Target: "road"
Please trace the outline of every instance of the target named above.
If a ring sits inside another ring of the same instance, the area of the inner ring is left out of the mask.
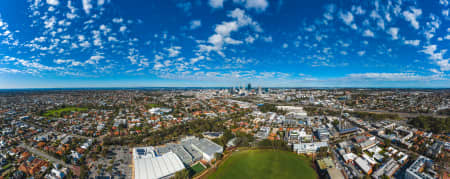
[[[72,168],[73,166],[64,162],[49,155],[44,152],[40,151],[40,150],[33,147],[29,146],[24,143],[21,143],[19,146],[24,148],[31,152],[32,153],[48,160],[51,162],[56,163],[68,168]]]

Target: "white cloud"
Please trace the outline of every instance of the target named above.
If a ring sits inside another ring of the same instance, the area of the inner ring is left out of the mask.
[[[398,35],[399,29],[400,28],[393,27],[389,28],[389,29],[387,33],[391,35],[394,40],[398,39]]]
[[[91,0],[82,0],[82,5],[84,10],[86,14],[89,14],[91,9],[92,9],[93,5],[92,7]]]
[[[158,62],[157,61],[153,67],[154,70],[158,70],[164,67],[164,65],[162,63]]]
[[[114,23],[119,24],[123,22],[123,18],[113,18],[112,21]]]
[[[407,45],[419,46],[418,45],[420,44],[420,40],[404,40],[404,42],[403,43]]]
[[[237,45],[244,42],[240,40],[236,40],[231,37],[231,33],[237,31],[243,27],[250,26],[254,31],[258,32],[262,32],[262,30],[258,23],[253,21],[251,17],[247,16],[243,10],[237,8],[230,12],[228,16],[233,18],[233,21],[223,22],[215,27],[215,34],[211,35],[208,39],[208,43],[213,44],[211,45],[199,44],[199,52],[205,52],[216,51],[220,56],[225,56],[221,50],[225,44]]]
[[[349,26],[351,26],[352,23],[354,19],[353,14],[351,12],[347,12],[343,13],[342,10],[340,13],[339,11],[339,16],[344,23]]]
[[[405,19],[405,20],[410,22],[412,26],[416,29],[419,29],[420,25],[419,27],[419,22],[417,21],[417,17],[418,17],[422,14],[422,10],[421,9],[417,9],[412,7],[411,9],[410,7],[410,11],[403,11],[403,16]]]
[[[84,64],[84,63],[76,61],[72,59],[68,59],[66,60],[62,59],[58,59],[53,61],[55,62],[53,63],[60,64],[69,64],[69,68],[71,66],[83,66]]]
[[[362,56],[367,52],[363,51],[359,51],[357,52],[359,56]]]
[[[98,55],[95,55],[91,56],[86,62],[85,60],[85,64],[89,64],[94,65],[98,64],[100,60],[104,59],[104,56]]]
[[[202,23],[201,25],[201,20],[192,20],[190,23],[190,29],[193,30],[198,28],[201,27]]]
[[[56,18],[53,16],[44,21],[45,26],[43,26],[47,29],[53,29],[53,28],[56,23]]]
[[[286,43],[285,43],[281,46],[284,48],[288,48],[288,44]]]
[[[252,44],[255,40],[256,39],[252,36],[248,36],[247,38],[246,36],[245,42],[249,44]]]
[[[173,47],[167,48],[165,49],[169,52],[168,56],[170,57],[174,57],[178,56],[181,52],[180,50],[183,48],[179,46],[171,46]]]
[[[368,37],[374,37],[375,36],[373,32],[369,29],[368,29],[363,32],[363,36]]]
[[[352,6],[352,12],[353,12],[358,15],[362,15],[366,13],[366,11],[360,6]]]
[[[437,65],[439,65],[441,70],[444,71],[450,71],[450,67],[449,60],[447,59],[445,60],[439,60],[437,63]]]
[[[436,69],[428,69],[432,72],[438,74],[442,74],[442,72]]]
[[[272,42],[273,38],[272,40],[272,36],[268,36],[261,38],[266,42]]]
[[[88,41],[84,41],[80,43],[79,46],[86,48],[89,48],[90,47],[90,43]]]
[[[437,51],[437,45],[426,45],[428,46],[424,46],[424,49],[420,51],[422,52],[429,55],[429,57],[428,58],[432,60],[439,66],[442,71],[450,71],[449,59],[444,59],[444,56],[447,51],[447,49],[442,49],[439,51]]]
[[[336,5],[334,4],[329,4],[325,5],[325,7],[326,11],[323,16],[328,20],[333,20],[334,18],[333,13],[334,13],[336,9]]]
[[[120,32],[124,32],[127,28],[126,26],[121,26],[119,30]]]
[[[209,5],[213,8],[222,8],[223,6],[223,4],[224,0],[209,0]]]
[[[243,42],[239,40],[236,40],[230,37],[225,37],[224,40],[225,43],[235,45],[242,44]]]
[[[424,50],[421,51],[425,53],[425,54],[432,55],[434,54],[434,50],[435,52],[437,48],[437,45],[427,45],[429,46],[424,46]]]
[[[193,64],[194,64],[199,61],[205,59],[205,57],[203,56],[197,56],[199,57],[192,58],[190,59],[190,63]]]
[[[105,1],[106,0],[98,0],[97,3],[98,6],[100,6],[104,5]]]
[[[54,6],[55,6],[59,5],[59,1],[57,0],[47,0],[47,2],[46,0],[47,4]]]
[[[22,73],[25,72],[17,69],[5,68],[4,68],[0,68],[0,73]]]
[[[266,10],[266,9],[269,5],[268,1],[266,0],[233,0],[234,3],[244,4],[247,9],[254,9],[258,12],[262,12]]]

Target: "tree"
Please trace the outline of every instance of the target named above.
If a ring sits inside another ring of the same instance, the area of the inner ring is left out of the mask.
[[[113,168],[112,166],[108,166],[106,170],[107,170],[108,173],[111,173]]]
[[[389,147],[391,144],[391,140],[387,139],[384,139],[384,141],[385,147]]]
[[[352,149],[353,152],[359,155],[362,155],[362,148],[359,146],[354,146]]]
[[[223,158],[223,154],[221,153],[215,153],[215,156],[216,160],[221,160]]]
[[[173,178],[171,179],[189,179],[189,171],[185,169],[182,170],[177,172],[176,172]]]

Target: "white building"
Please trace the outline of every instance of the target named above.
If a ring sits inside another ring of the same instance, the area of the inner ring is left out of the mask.
[[[193,137],[186,137],[186,138],[181,141],[181,142],[183,145],[190,144],[192,147],[193,148],[202,154],[204,160],[208,161],[208,162],[215,158],[215,154],[218,153],[223,153],[223,147],[205,138],[200,139]]]
[[[372,168],[370,164],[365,160],[359,157],[355,159],[355,162],[358,166],[364,173],[369,174],[372,172]]]
[[[182,170],[185,168],[182,162],[176,154],[172,152],[167,153],[160,156],[144,158],[135,158],[134,163],[134,173],[135,179],[151,179],[168,178],[172,176],[177,172]]]
[[[421,156],[408,168],[407,169],[405,173],[405,179],[432,179],[436,178],[436,174],[432,169],[431,171],[432,164],[432,160],[426,157],[422,156]]]
[[[318,151],[320,147],[327,147],[328,145],[328,143],[326,142],[316,142],[312,143],[304,143],[294,144],[293,146],[293,150],[299,154],[306,153],[304,154],[309,154],[314,153]]]

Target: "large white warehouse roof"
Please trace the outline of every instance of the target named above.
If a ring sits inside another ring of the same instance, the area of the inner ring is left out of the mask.
[[[135,169],[135,179],[156,179],[165,177],[170,176],[179,171],[185,168],[182,162],[176,154],[172,152],[169,152],[163,155],[151,158],[145,158],[135,159],[134,163]]]

